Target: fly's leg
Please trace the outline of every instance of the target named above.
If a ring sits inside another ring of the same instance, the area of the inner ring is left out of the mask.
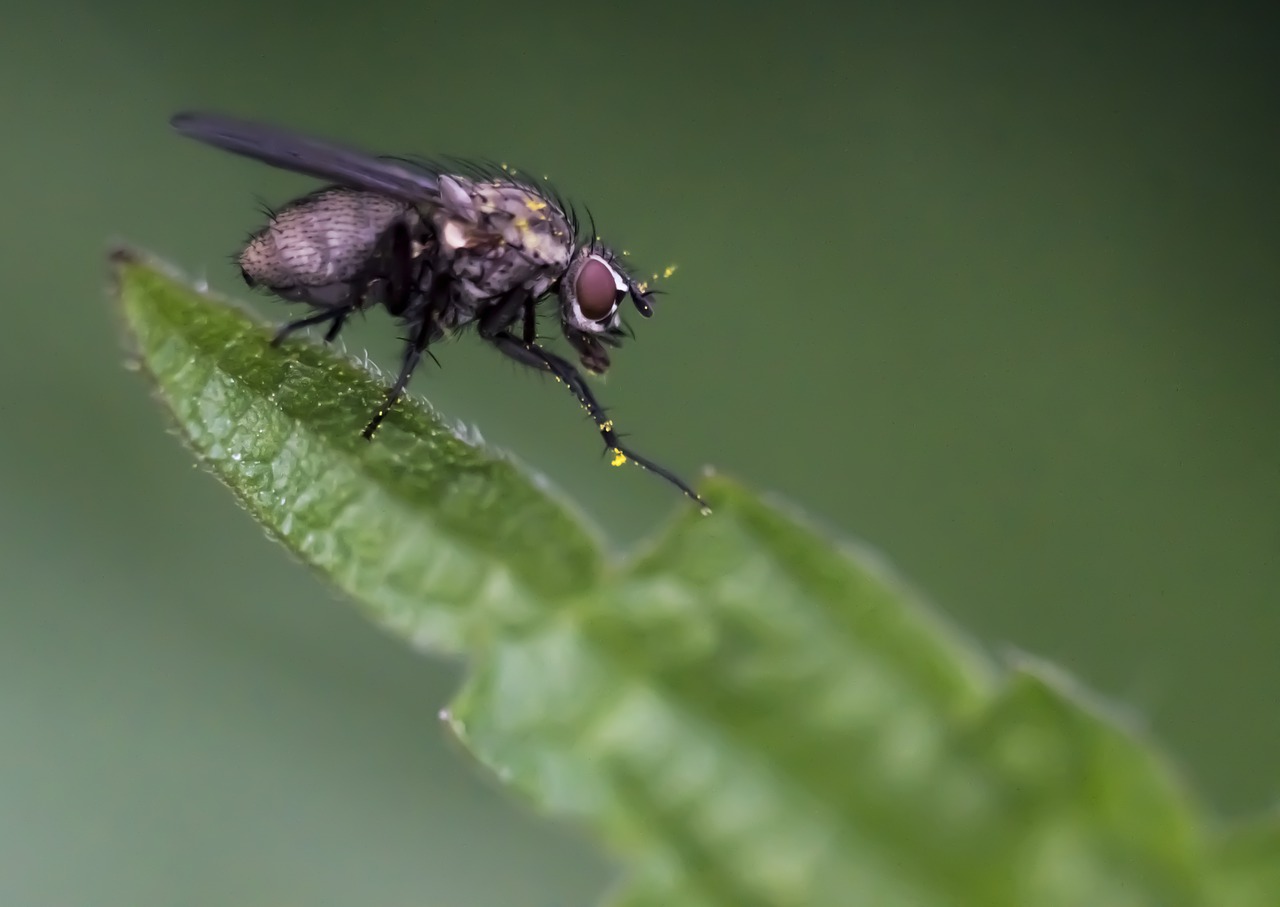
[[[421,303],[421,309],[416,316],[416,327],[412,336],[407,339],[403,363],[395,381],[388,391],[383,404],[363,430],[362,437],[370,441],[388,413],[404,393],[414,371],[420,362],[430,342],[440,337],[436,320],[437,308],[441,300],[447,299],[449,291],[448,281],[433,273],[423,260],[415,262],[412,252],[412,237],[402,220],[395,225],[389,238],[391,254],[391,276],[386,297],[386,307],[394,314],[404,314],[414,302]]]
[[[271,340],[271,346],[279,346],[292,334],[304,328],[314,325],[328,322],[332,323],[324,338],[326,342],[332,342],[338,335],[346,319],[354,307],[350,304],[323,308],[319,311],[305,317],[286,323],[279,328]]]
[[[595,422],[608,449],[614,453],[613,465],[620,465],[628,460],[656,474],[680,490],[699,505],[705,514],[710,512],[709,505],[687,484],[672,472],[640,455],[623,445],[604,409],[591,392],[582,376],[571,363],[535,344],[525,342],[505,330],[489,339],[503,353],[515,361],[532,368],[550,373],[567,386]]]
[[[525,305],[523,323],[523,339],[526,344],[531,345],[535,344],[537,340],[537,316],[536,305],[533,300],[529,300]]]
[[[388,310],[395,316],[403,313],[411,302],[414,290],[414,264],[411,238],[407,224],[399,219],[387,232],[384,239],[385,249],[366,270],[349,282],[322,288],[276,289],[276,293],[284,298],[309,303],[319,310],[307,316],[287,323],[280,327],[270,343],[277,347],[290,335],[306,327],[327,322],[332,322],[323,340],[329,344],[337,338],[351,312],[364,306],[371,291],[383,284],[382,297]]]
[[[324,343],[331,343],[336,339],[350,314],[352,308],[347,308],[338,313],[334,319],[332,324],[324,336]]]
[[[415,287],[412,239],[408,226],[403,219],[398,219],[384,236],[386,263],[385,271],[386,287],[384,298],[387,310],[394,316],[399,316],[407,310],[412,300]]]
[[[425,316],[419,321],[413,336],[407,340],[403,363],[395,381],[387,393],[382,405],[362,432],[362,437],[370,441],[380,425],[393,406],[397,403],[404,392],[414,371],[420,362],[429,341],[432,322],[430,317]]]
[[[477,322],[477,330],[481,337],[491,341],[501,334],[507,333],[509,328],[532,303],[527,294],[517,291],[503,297],[480,315]]]

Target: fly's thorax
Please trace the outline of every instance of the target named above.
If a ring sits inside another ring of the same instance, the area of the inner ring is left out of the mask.
[[[417,215],[412,206],[382,194],[329,187],[290,203],[272,215],[267,225],[251,237],[239,256],[239,263],[247,277],[269,287],[300,286],[322,286],[351,279],[365,266],[384,233],[397,218]]]
[[[485,251],[467,250],[459,254],[450,262],[450,270],[457,283],[474,300],[483,300],[505,295],[519,287],[535,298],[545,294],[556,276],[544,266],[531,263],[530,259],[508,248]]]
[[[537,192],[534,187],[505,179],[475,180],[461,176],[441,176],[440,181],[441,205],[433,214],[437,235],[446,254],[455,254],[479,249],[488,252],[500,246],[526,258],[534,269],[562,270],[567,267],[574,243],[573,229],[564,213],[557,204]]]

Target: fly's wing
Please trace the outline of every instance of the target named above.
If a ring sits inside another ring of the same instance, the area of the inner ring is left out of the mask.
[[[172,117],[170,123],[180,134],[209,145],[283,169],[331,181],[352,188],[372,191],[413,203],[440,203],[440,183],[436,174],[325,139],[301,135],[267,124],[207,112],[181,112]]]

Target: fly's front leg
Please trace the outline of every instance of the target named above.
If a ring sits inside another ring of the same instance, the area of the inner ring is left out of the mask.
[[[613,466],[629,461],[656,474],[680,490],[699,505],[705,514],[710,512],[709,506],[690,486],[669,470],[636,453],[622,443],[612,421],[592,393],[582,376],[571,363],[535,344],[526,343],[508,332],[503,331],[490,338],[496,347],[507,356],[524,365],[550,373],[567,386],[595,422],[608,449],[614,452]]]

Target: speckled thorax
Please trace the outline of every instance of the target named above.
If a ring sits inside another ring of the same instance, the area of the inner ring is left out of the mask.
[[[442,255],[452,264],[449,270],[473,299],[484,299],[517,285],[524,286],[535,299],[544,294],[567,267],[574,248],[574,232],[564,213],[532,188],[501,180],[475,180],[459,176],[441,177],[442,205],[428,214],[434,224]]]

